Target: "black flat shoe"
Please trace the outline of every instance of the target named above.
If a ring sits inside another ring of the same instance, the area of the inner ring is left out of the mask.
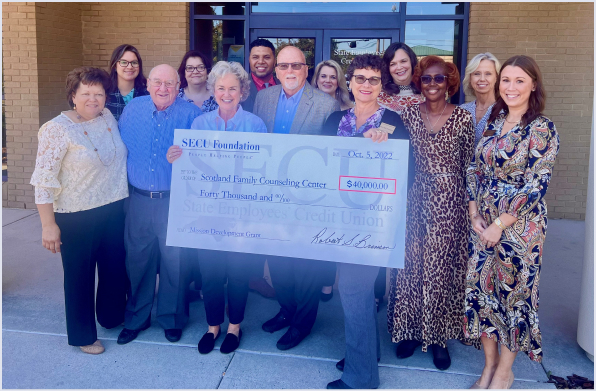
[[[216,337],[213,333],[208,332],[204,334],[204,335],[201,339],[198,344],[198,349],[199,353],[203,354],[207,354],[213,350],[215,342],[221,334],[220,330],[217,335]]]
[[[340,379],[339,379],[329,383],[328,384],[326,388],[329,389],[352,389],[352,387],[350,387]]]
[[[173,342],[177,342],[181,339],[182,331],[181,329],[165,329],[164,332],[165,337],[168,341]]]
[[[421,345],[421,341],[406,340],[404,340],[400,342],[396,348],[396,354],[397,358],[407,358],[413,355],[416,348]]]
[[[447,349],[435,344],[434,343],[431,347],[433,355],[433,362],[436,368],[440,370],[445,370],[449,368],[451,364],[451,361],[449,353]]]
[[[117,340],[117,344],[123,345],[128,343],[132,341],[137,338],[139,332],[148,329],[150,326],[150,321],[147,321],[141,328],[137,330],[135,330],[124,328],[123,329],[120,333]]]
[[[272,333],[280,330],[290,325],[291,321],[290,319],[285,318],[280,310],[276,316],[266,322],[261,326],[264,331]]]
[[[287,350],[292,348],[298,345],[308,334],[303,335],[298,329],[294,327],[290,327],[286,333],[277,341],[276,347],[280,350]]]
[[[224,354],[228,354],[234,351],[238,348],[242,335],[242,331],[240,328],[239,335],[237,336],[232,333],[227,333],[227,334],[220,348],[220,352]]]
[[[331,300],[333,296],[333,290],[332,292],[328,294],[324,293],[321,292],[320,296],[320,300],[323,302],[327,302]]]

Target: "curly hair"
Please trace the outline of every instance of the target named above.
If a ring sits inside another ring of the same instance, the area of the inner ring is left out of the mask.
[[[236,62],[218,61],[209,74],[207,81],[207,89],[213,96],[215,91],[215,84],[219,79],[227,74],[233,74],[238,79],[240,87],[241,97],[241,102],[244,102],[248,97],[250,93],[250,83],[249,76],[240,63]]]
[[[114,49],[112,53],[111,58],[109,64],[110,72],[110,76],[112,83],[113,92],[118,88],[118,84],[117,63],[121,59],[125,52],[129,51],[135,54],[139,63],[139,73],[135,79],[134,83],[134,87],[136,91],[142,91],[147,89],[147,81],[144,75],[143,70],[143,64],[142,59],[138,50],[133,46],[129,44],[123,44]]]
[[[495,93],[498,98],[492,110],[487,123],[490,123],[496,119],[503,110],[506,115],[509,111],[508,107],[500,95],[500,85],[501,75],[506,66],[519,67],[531,78],[534,83],[534,88],[530,95],[528,103],[528,108],[522,117],[519,126],[522,128],[526,126],[539,116],[541,115],[545,107],[546,101],[546,93],[543,82],[541,72],[535,60],[529,56],[521,55],[510,57],[501,67],[501,72],[495,84]],[[484,136],[491,136],[495,134],[495,129],[485,131]]]
[[[437,56],[430,55],[422,58],[415,68],[414,71],[412,80],[418,90],[422,91],[420,78],[424,72],[429,68],[436,65],[441,66],[445,72],[448,96],[451,97],[457,93],[460,87],[460,75],[455,64],[448,62]]]
[[[73,108],[74,104],[72,99],[81,84],[88,85],[101,85],[106,93],[107,94],[112,87],[112,82],[107,72],[103,69],[91,67],[80,67],[73,70],[67,75],[66,84],[66,98],[71,108]]]
[[[200,58],[205,66],[207,74],[211,72],[212,64],[209,58],[201,52],[197,50],[189,50],[184,56],[181,62],[177,71],[180,79],[180,88],[186,88],[188,85],[185,75],[185,71],[187,60],[190,58]]]
[[[352,61],[348,67],[346,72],[346,76],[347,80],[351,80],[354,74],[357,69],[369,69],[375,71],[381,71],[381,78],[385,72],[382,60],[380,56],[372,54],[364,54],[355,56]]]

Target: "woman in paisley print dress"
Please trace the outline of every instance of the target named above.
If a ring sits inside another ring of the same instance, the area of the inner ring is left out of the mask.
[[[480,339],[484,349],[485,363],[482,376],[471,388],[510,388],[514,378],[511,367],[518,351],[524,351],[533,361],[542,362],[541,335],[538,322],[538,290],[543,246],[547,227],[547,207],[544,199],[559,148],[559,137],[553,123],[543,115],[546,95],[540,71],[535,61],[528,56],[514,56],[504,63],[496,87],[500,95],[491,113],[488,126],[479,144],[467,173],[467,181],[471,222],[468,269],[467,273],[464,330],[466,337]],[[499,355],[498,344],[502,347]]]
[[[416,174],[414,184],[408,195],[406,226],[406,251],[404,269],[392,269],[388,315],[388,324],[393,342],[400,342],[396,349],[397,358],[409,358],[420,344],[424,352],[430,344],[433,354],[433,362],[438,369],[445,370],[451,363],[446,344],[448,339],[462,339],[461,318],[464,305],[465,275],[467,258],[468,224],[466,206],[465,173],[473,153],[474,129],[470,113],[446,101],[447,96],[453,96],[459,89],[459,74],[455,65],[435,56],[427,56],[421,60],[415,69],[413,79],[426,98],[424,103],[407,108],[402,113],[402,119],[409,131],[416,164]]]

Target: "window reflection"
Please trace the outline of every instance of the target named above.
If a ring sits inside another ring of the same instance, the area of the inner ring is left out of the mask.
[[[464,13],[464,2],[408,2],[406,8],[406,15],[459,15]]]
[[[244,52],[245,48],[244,25],[244,21],[228,20],[195,20],[195,48],[208,56],[215,63],[222,60],[240,62],[244,67]]]
[[[460,21],[406,21],[405,43],[413,49],[419,59],[428,55],[435,55],[441,57],[446,61],[450,62],[454,62],[454,56],[459,52],[459,27]]]
[[[399,12],[400,2],[254,2],[250,4],[252,12],[257,13],[341,13],[351,13],[355,12],[360,13],[384,13]]]
[[[339,63],[345,73],[353,58],[357,55],[368,54],[376,54],[382,56],[387,48],[391,43],[391,39],[387,39],[367,38],[363,39],[357,38],[336,38],[331,40],[331,59]]]

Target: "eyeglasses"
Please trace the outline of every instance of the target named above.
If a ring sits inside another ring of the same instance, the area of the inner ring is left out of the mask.
[[[195,67],[191,66],[187,66],[185,67],[185,71],[191,73],[195,71],[196,70],[197,72],[201,72],[205,71],[206,67],[204,65],[200,65]]]
[[[121,67],[126,68],[129,64],[134,68],[140,67],[139,66],[139,62],[135,60],[136,61],[130,61],[130,62],[126,60],[119,60],[118,63]]]
[[[420,79],[423,84],[430,84],[434,78],[435,83],[440,84],[441,84],[445,81],[446,77],[447,76],[443,75],[438,74],[440,75],[435,75],[433,79],[433,76],[427,75],[420,76]]]
[[[291,66],[292,69],[297,71],[300,70],[301,70],[302,66],[308,65],[304,63],[279,63],[275,66],[280,70],[286,70]]]
[[[175,87],[178,83],[179,82],[171,81],[172,80],[166,81],[162,81],[158,79],[148,79],[148,82],[149,80],[151,86],[156,88],[160,88],[162,84],[165,84],[165,87],[168,89]]]
[[[367,78],[362,75],[354,75],[354,81],[358,84],[363,84],[367,81],[369,81],[370,85],[373,86],[379,85],[381,81],[381,77],[372,76],[374,77]]]

